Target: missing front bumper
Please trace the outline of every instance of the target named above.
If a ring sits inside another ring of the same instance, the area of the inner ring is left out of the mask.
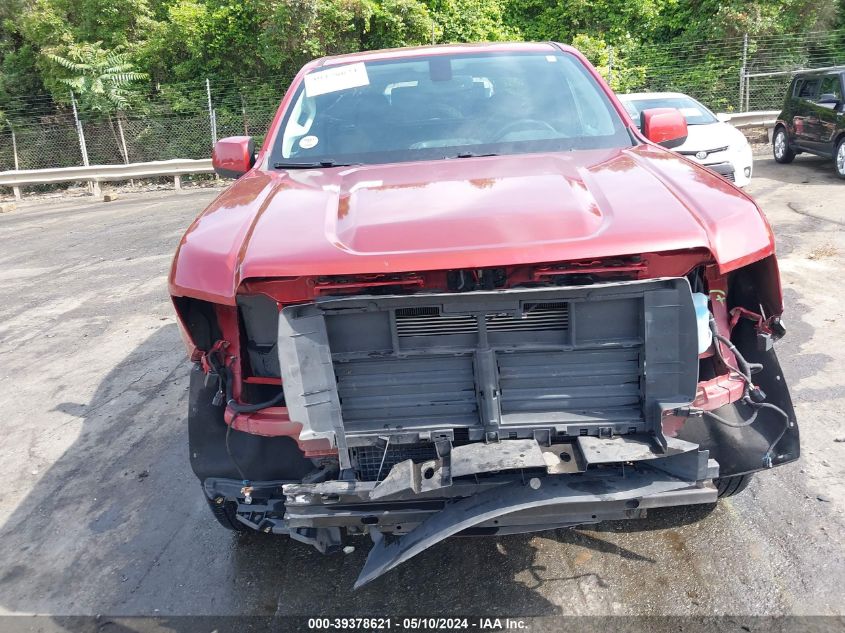
[[[247,488],[230,480],[205,480],[208,497],[232,499],[238,502],[238,520],[258,530],[270,533],[284,533],[327,552],[342,548],[344,533],[371,533],[376,543],[355,586],[361,586],[440,541],[456,534],[494,534],[528,532],[616,519],[640,518],[650,508],[716,502],[717,491],[710,481],[718,475],[718,465],[694,444],[671,439],[665,448],[648,438],[582,438],[567,446],[574,458],[569,472],[561,472],[562,460],[552,460],[557,447],[551,453],[533,439],[460,446],[430,462],[396,464],[381,483],[333,480],[318,483],[254,482]]]
[[[384,538],[378,538],[355,584],[355,589],[364,585],[435,544],[460,532],[485,525],[509,524],[507,517],[513,515],[536,522],[551,512],[558,522],[558,527],[599,521],[597,512],[609,505],[623,515],[614,518],[631,518],[630,510],[638,511],[644,502],[660,505],[660,496],[668,493],[668,499],[688,503],[706,503],[716,501],[716,490],[711,486],[698,487],[666,474],[642,472],[614,478],[581,479],[570,476],[551,476],[530,479],[526,482],[518,481],[447,505],[442,511],[435,513],[411,532],[389,542]],[[585,518],[589,511],[590,519]]]
[[[715,503],[717,492],[711,481],[692,482],[649,468],[635,470],[629,467],[624,473],[621,468],[589,475],[548,475],[537,477],[499,476],[478,484],[469,482],[453,485],[449,490],[453,497],[422,497],[414,501],[374,503],[363,501],[373,486],[368,483],[289,484],[298,494],[245,504],[241,497],[238,506],[238,519],[259,531],[287,535],[314,546],[325,554],[342,549],[345,534],[370,532],[375,543],[354,587],[360,587],[450,536],[513,534],[624,519],[643,518],[649,508]],[[206,491],[212,498],[229,484],[231,492],[238,483],[207,479]],[[279,490],[279,481],[267,484],[253,484],[253,494],[260,494],[266,490]]]

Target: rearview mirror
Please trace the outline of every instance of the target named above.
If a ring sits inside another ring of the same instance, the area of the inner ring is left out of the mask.
[[[222,177],[229,178],[238,178],[248,172],[253,166],[255,162],[255,149],[252,137],[246,136],[235,136],[222,139],[215,144],[212,155],[212,164],[215,172]]]
[[[644,110],[641,115],[641,128],[644,135],[651,141],[671,149],[680,145],[686,141],[688,133],[686,120],[679,110],[672,108],[655,108]]]

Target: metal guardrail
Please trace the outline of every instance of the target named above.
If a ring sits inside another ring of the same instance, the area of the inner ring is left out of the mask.
[[[174,159],[162,161],[109,165],[82,166],[32,170],[14,170],[0,172],[0,187],[12,187],[16,198],[20,199],[20,187],[30,185],[82,181],[90,183],[94,195],[101,195],[99,183],[109,181],[128,180],[136,178],[173,177],[176,189],[181,189],[181,176],[186,174],[213,173],[213,169],[211,159]]]
[[[762,127],[769,128],[773,127],[780,111],[776,110],[770,111],[759,111],[732,113],[718,115],[738,129],[753,127]]]
[[[776,110],[768,111],[755,111],[724,114],[719,115],[720,119],[724,120],[740,130],[751,128],[765,128],[767,133],[769,143],[771,143],[775,124],[780,111]]]

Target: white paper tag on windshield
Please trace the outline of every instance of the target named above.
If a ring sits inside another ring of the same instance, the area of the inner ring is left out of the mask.
[[[691,117],[702,116],[703,112],[699,109],[694,107],[687,107],[679,109],[682,114],[686,117]]]
[[[304,79],[306,96],[311,97],[351,88],[369,85],[369,79],[364,62],[359,62],[319,71],[306,75]]]

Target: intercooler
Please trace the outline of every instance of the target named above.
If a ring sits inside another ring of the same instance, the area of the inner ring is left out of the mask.
[[[643,433],[661,437],[661,412],[688,404],[694,399],[697,380],[696,322],[689,284],[683,277],[589,286],[393,296],[363,296],[321,299],[312,304],[285,307],[280,316],[278,348],[286,400],[291,418],[303,424],[302,439],[327,438],[338,448],[342,466],[351,467],[351,458],[373,480],[373,470],[390,469],[381,459],[399,460],[408,448],[431,454],[433,442],[440,439],[462,442],[531,438],[549,442],[552,438]]]

